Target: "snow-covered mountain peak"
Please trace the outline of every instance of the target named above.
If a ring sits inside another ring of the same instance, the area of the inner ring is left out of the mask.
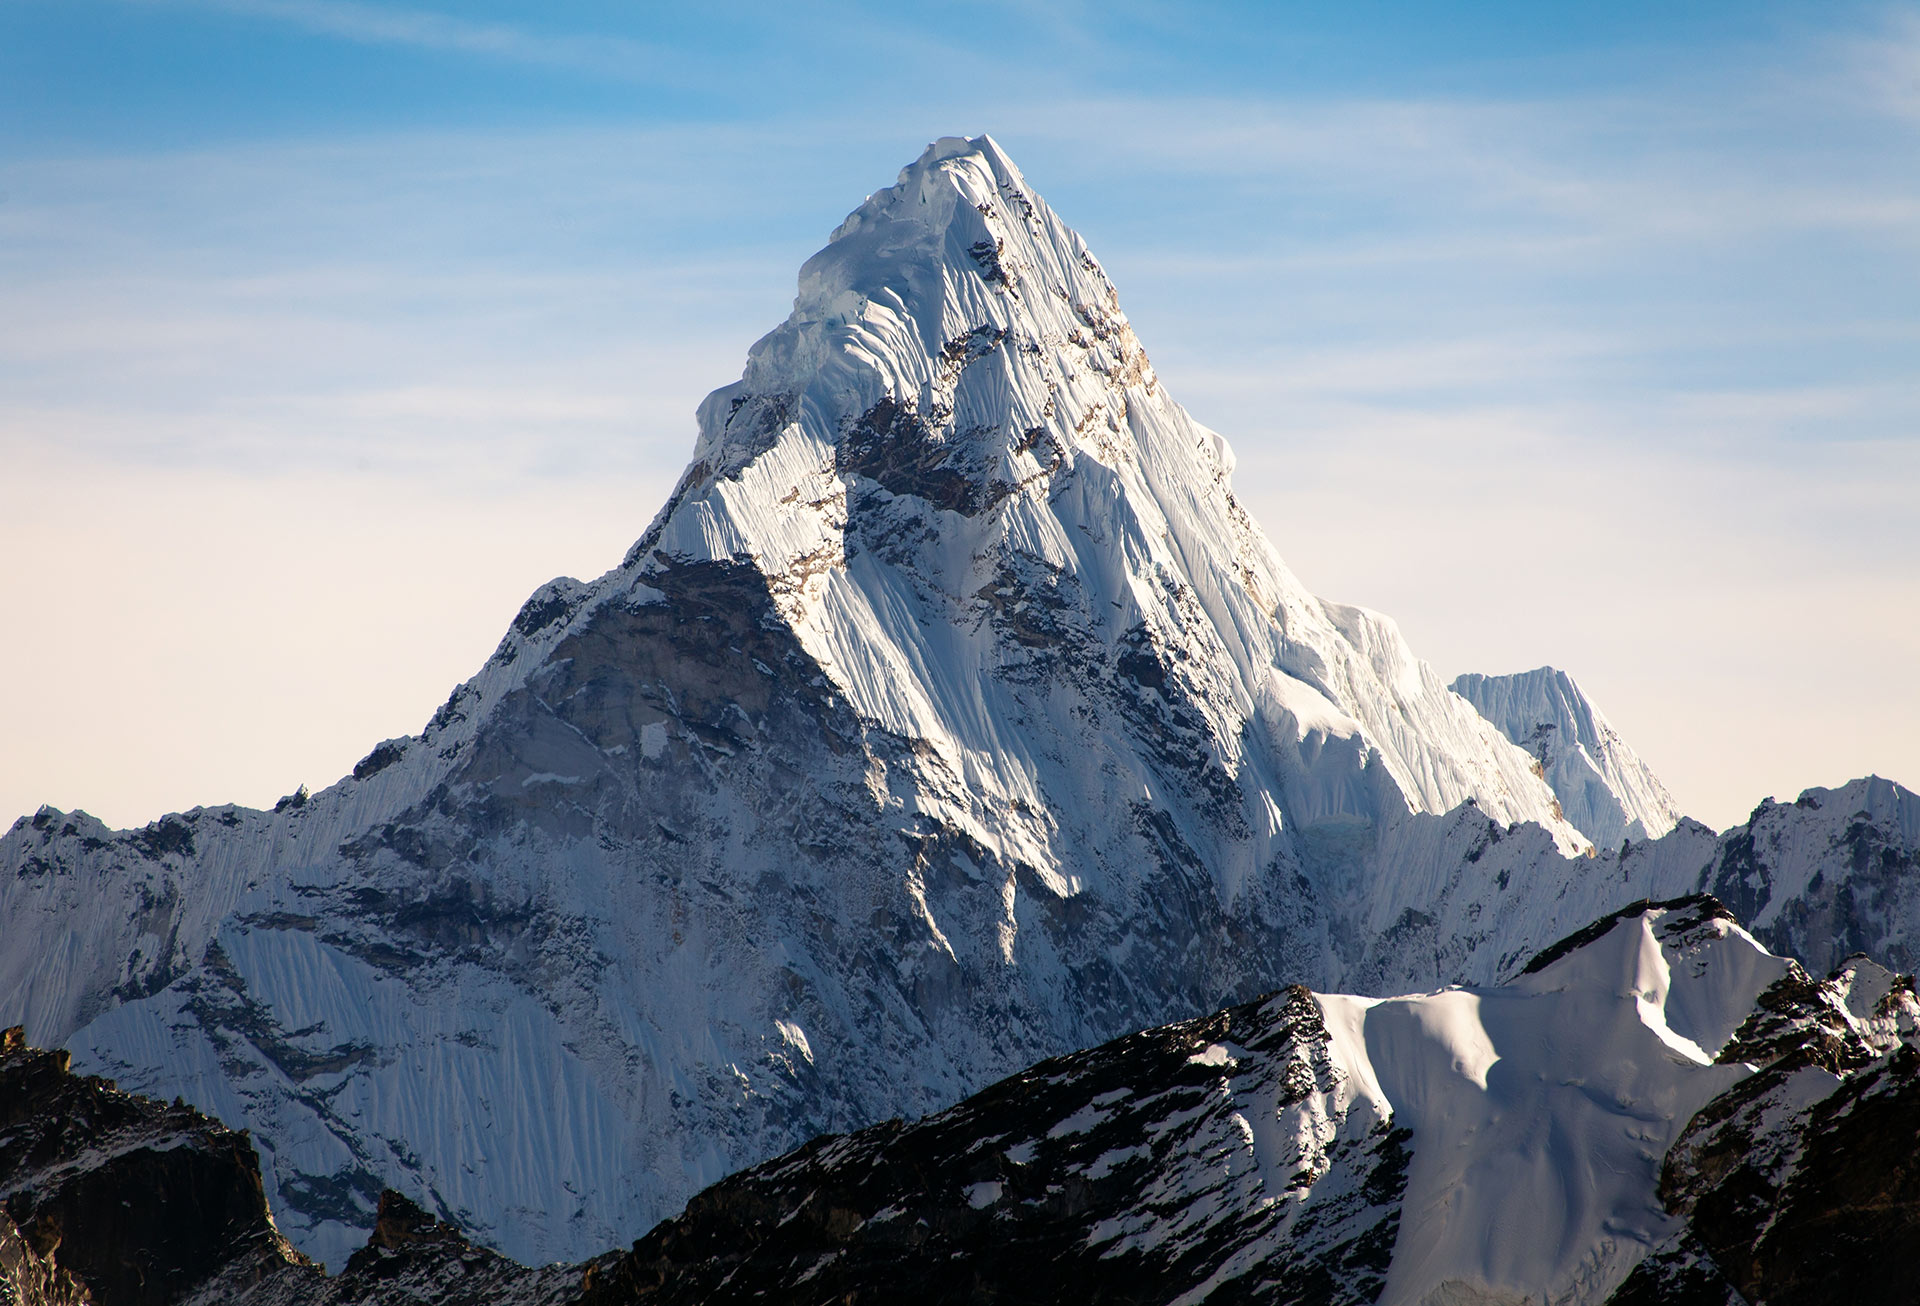
[[[715,392],[702,406],[695,462],[724,475],[758,454],[779,426],[795,420],[832,444],[846,434],[892,443],[905,436],[942,446],[949,458],[921,482],[942,505],[977,512],[982,502],[1046,463],[1059,450],[1035,449],[1028,433],[1041,429],[1062,382],[1087,369],[1153,390],[1153,373],[1118,308],[1118,294],[1079,236],[1057,218],[991,138],[943,138],[903,171],[896,185],[870,196],[801,269],[793,315],[754,346],[741,381]],[[969,466],[960,446],[975,446]]]
[[[1684,815],[1669,792],[1568,674],[1548,665],[1528,672],[1496,677],[1472,673],[1460,676],[1450,685],[1516,744],[1534,757],[1569,821],[1602,848],[1615,848],[1625,839],[1659,838],[1674,828]]]
[[[296,1242],[329,1258],[358,1244],[382,1186],[398,1185],[529,1260],[583,1251],[662,1216],[709,1180],[823,1131],[933,1110],[1034,1059],[1368,962],[1436,979],[1495,961],[1415,948],[1443,895],[1494,909],[1532,884],[1525,859],[1588,850],[1526,754],[1442,682],[1380,614],[1319,601],[1294,577],[1233,495],[1226,444],[1171,400],[1132,333],[1105,272],[989,139],[942,141],[858,209],[803,270],[793,315],[754,347],[740,380],[702,403],[695,456],[666,506],[619,566],[591,584],[556,580],[530,597],[493,655],[415,737],[382,742],[341,782],[263,813],[227,808],[186,813],[120,838],[51,815],[0,840],[0,923],[16,938],[61,929],[60,967],[0,948],[0,992],[33,1034],[162,1097],[185,1094],[261,1137]],[[1503,953],[1547,927],[1513,914]],[[549,1105],[508,1116],[531,1092]],[[524,1122],[566,1120],[565,1137]]]
[[[1763,1060],[1781,1022],[1726,1030],[1761,987],[1837,1040],[1834,1064],[1914,1028],[1911,990],[1859,966],[1826,986],[1792,973],[1702,901],[1633,907],[1499,989],[1433,988],[1512,975],[1544,942],[1625,903],[1710,889],[1773,947],[1828,967],[1862,945],[1909,969],[1920,916],[1920,797],[1877,780],[1803,794],[1720,838],[1692,823],[1598,856],[1558,811],[1553,768],[1504,735],[1502,713],[1449,691],[1384,615],[1314,598],[1235,501],[1226,445],[1167,396],[1094,259],[989,140],[943,140],[853,215],[803,271],[794,313],[702,407],[696,455],[668,503],[620,565],[595,582],[553,581],[529,598],[492,656],[416,736],[381,742],[339,783],[261,811],[198,808],[125,833],[48,808],[0,835],[0,1019],[133,1087],[252,1128],[289,1239],[335,1264],[364,1242],[388,1186],[524,1261],[582,1256],[633,1237],[714,1180],[822,1134],[936,1111],[1035,1061],[1296,984],[1425,997],[1314,999],[1303,990],[1245,1013],[1274,1035],[1260,1109],[1210,1088],[1249,1047],[1218,1026],[1196,1046],[1163,1044],[1176,1074],[1206,1090],[1211,1126],[1184,1170],[1216,1201],[1217,1138],[1265,1157],[1235,1182],[1274,1198],[1349,1141],[1367,1167],[1318,1190],[1320,1242],[1383,1271],[1393,1218],[1424,1231],[1391,1300],[1419,1300],[1424,1284],[1603,1285],[1670,1227],[1654,1202],[1660,1149],[1696,1103]],[[1041,1132],[1093,1171],[1121,1165],[1075,1107]],[[1538,689],[1569,738],[1599,721],[1547,671],[1516,679]],[[1407,1127],[1434,1131],[1423,1170],[1405,1172]],[[1001,1180],[979,1175],[961,1200],[985,1213]],[[1210,1205],[1165,1204],[1204,1225]],[[1292,1221],[1299,1200],[1259,1207]]]
[[[937,819],[999,853],[1045,864],[1061,831],[1006,815],[1044,809],[1047,763],[1033,752],[1036,712],[1072,738],[1089,718],[1058,701],[1022,703],[1023,686],[1069,679],[1081,697],[1109,686],[1129,703],[1102,703],[1095,715],[1173,714],[1194,742],[1172,777],[1121,759],[1144,795],[1185,788],[1213,813],[1204,855],[1233,883],[1247,880],[1283,846],[1286,823],[1371,822],[1387,811],[1445,811],[1471,797],[1498,820],[1542,823],[1569,852],[1588,842],[1559,817],[1530,760],[1445,690],[1384,618],[1316,600],[1289,571],[1231,494],[1229,449],[1166,395],[1098,262],[989,138],[938,141],[889,188],[870,197],[803,268],[793,315],[754,347],[742,378],[704,401],[696,456],[667,510],[630,557],[632,580],[651,589],[657,570],[713,561],[748,564],[767,577],[781,616],[861,719],[924,745],[983,799],[990,819],[949,806]],[[1161,723],[1139,718],[1132,733],[1165,738]]]

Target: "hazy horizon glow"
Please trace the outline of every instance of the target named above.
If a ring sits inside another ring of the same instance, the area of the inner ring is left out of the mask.
[[[1874,772],[1920,785],[1920,6],[1708,5],[1543,15],[1536,7],[1365,5],[1331,16],[1302,6],[987,6],[962,25],[847,4],[807,19],[774,5],[642,19],[613,3],[402,5],[311,0],[0,0],[0,476],[0,606],[16,624],[0,647],[0,822],[48,802],[130,826],[194,804],[255,804],[337,779],[380,738],[417,731],[454,684],[476,671],[528,592],[554,574],[599,575],[646,526],[691,451],[694,407],[788,311],[795,271],[843,215],[937,135],[991,131],[1101,257],[1168,389],[1237,451],[1236,492],[1314,591],[1389,613],[1442,674],[1566,668],[1696,817],[1723,828],[1761,800]]]

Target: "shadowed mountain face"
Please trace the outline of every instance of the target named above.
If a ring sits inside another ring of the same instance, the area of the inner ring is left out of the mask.
[[[386,1187],[526,1262],[581,1258],[673,1214],[701,1187],[816,1136],[938,1110],[1035,1061],[1298,983],[1378,993],[1502,978],[1566,929],[1632,901],[1714,887],[1812,955],[1840,938],[1903,941],[1916,910],[1898,870],[1920,839],[1912,796],[1881,782],[1756,821],[1750,850],[1694,826],[1596,858],[1526,754],[1415,658],[1385,617],[1313,598],[1234,500],[1227,446],[1167,397],[1099,264],[989,139],[942,141],[858,209],[802,270],[793,317],[752,348],[743,377],[702,404],[694,457],[671,499],[620,565],[590,584],[558,579],[531,596],[488,663],[413,737],[382,742],[340,783],[265,811],[199,808],[126,833],[47,808],[0,837],[0,1014],[91,1070],[253,1130],[267,1192],[292,1243],[337,1269],[373,1225]],[[1839,893],[1853,875],[1875,877],[1873,896]]]
[[[0,1286],[25,1303],[220,1302],[234,1305],[665,1306],[670,1303],[1052,1302],[1477,1303],[1551,1300],[1577,1306],[1902,1302],[1906,1250],[1920,1227],[1920,1169],[1900,1140],[1920,1129],[1914,984],[1860,957],[1823,982],[1759,947],[1714,899],[1698,896],[1610,915],[1533,959],[1511,984],[1376,1001],[1294,989],[1038,1064],[928,1118],[824,1138],[712,1186],[629,1249],[532,1271],[480,1247],[395,1193],[384,1193],[371,1239],[328,1277],[275,1235],[246,1140],[197,1115],[69,1074],[63,1055],[27,1049],[14,1030],[0,1054]]]

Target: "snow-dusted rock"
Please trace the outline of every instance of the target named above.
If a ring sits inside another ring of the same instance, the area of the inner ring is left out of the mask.
[[[1920,969],[1920,796],[1881,777],[1869,777],[1832,789],[1808,788],[1793,803],[1762,802],[1745,824],[1724,832],[1716,858],[1698,885],[1723,899],[1771,949],[1800,958],[1817,973],[1839,966],[1849,954],[1864,953],[1905,972]]]
[[[1529,672],[1500,676],[1471,673],[1456,678],[1450,687],[1536,760],[1567,819],[1600,848],[1616,848],[1625,839],[1641,840],[1663,836],[1678,824],[1683,815],[1664,786],[1565,672],[1546,666]]]
[[[1870,959],[1856,956],[1822,982],[1794,963],[1758,996],[1754,1009],[1716,1059],[1757,1072],[1699,1110],[1667,1151],[1660,1178],[1661,1199],[1678,1226],[1665,1244],[1638,1266],[1608,1306],[1710,1303],[1897,1303],[1913,1299],[1912,1247],[1920,1204],[1920,1159],[1909,1144],[1920,1128],[1920,1053],[1916,1053],[1916,1018],[1920,1018],[1912,975],[1895,975]]]
[[[1920,1113],[1912,1048],[1850,1012],[1873,989],[1872,1009],[1911,1028],[1912,986],[1866,962],[1826,983],[1763,948],[1707,896],[1610,915],[1531,961],[1513,982],[1382,1000],[1291,991],[1041,1064],[929,1119],[830,1139],[718,1184],[604,1270],[605,1302],[839,1301],[879,1295],[935,1303],[1012,1299],[1413,1306],[1740,1302],[1674,1288],[1813,1280],[1795,1254],[1870,1289],[1896,1283],[1915,1220],[1907,1149],[1878,1142],[1823,1098],[1866,1104],[1888,1138],[1909,1138]],[[1826,1180],[1824,1189],[1790,1198],[1794,1228],[1770,1230],[1764,1205],[1786,1187],[1783,1171]],[[1806,1295],[1766,1296],[1767,1301],[1895,1301],[1884,1293]],[[1761,1145],[1728,1154],[1728,1137],[1743,1129]],[[1725,1181],[1744,1159],[1757,1176]]]
[[[985,1301],[1310,1302],[1330,1306],[1671,1306],[1906,1301],[1909,1251],[1920,1226],[1920,1163],[1905,1144],[1920,1127],[1920,1075],[1913,980],[1857,956],[1824,981],[1760,946],[1714,898],[1697,896],[1613,912],[1530,959],[1511,982],[1384,999],[1318,994],[1301,987],[1039,1063],[929,1117],[826,1137],[711,1186],[640,1240],[577,1265],[528,1270],[480,1248],[395,1193],[383,1193],[374,1234],[338,1276],[324,1276],[277,1239],[246,1141],[184,1107],[134,1097],[67,1072],[64,1056],[25,1048],[14,1029],[0,1051],[0,1286],[29,1302],[524,1306],[657,1306],[912,1300],[934,1306]]]

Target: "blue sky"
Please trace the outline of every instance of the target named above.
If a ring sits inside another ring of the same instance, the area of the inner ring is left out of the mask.
[[[968,7],[842,3],[679,6],[610,3],[469,3],[436,8],[355,0],[11,0],[6,8],[8,125],[39,147],[176,145],[411,125],[443,127],[561,125],[584,121],[755,122],[791,111],[795,99],[820,112],[864,116],[882,102],[907,111],[980,107],[986,97],[1084,95],[1557,95],[1702,75],[1704,59],[1739,58],[1876,17],[1874,9],[1761,3],[1467,4],[986,3]]]
[[[991,131],[1100,255],[1171,392],[1236,447],[1239,491],[1296,570],[1320,593],[1390,612],[1442,672],[1567,667],[1698,816],[1724,826],[1762,797],[1875,771],[1920,784],[1920,21],[1916,4],[643,6],[600,3],[397,5],[341,0],[0,0],[0,471],[14,507],[0,527],[0,600],[25,636],[4,641],[0,820],[49,800],[131,824],[194,802],[258,802],[339,776],[377,738],[411,731],[486,654],[525,592],[554,574],[597,575],[642,529],[686,458],[698,398],[737,375],[746,346],[786,314],[796,269],[842,215],[940,133]]]

